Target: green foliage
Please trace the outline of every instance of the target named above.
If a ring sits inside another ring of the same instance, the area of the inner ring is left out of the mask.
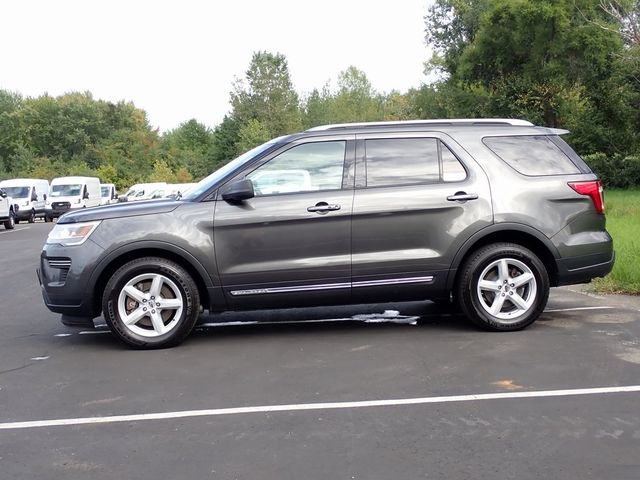
[[[619,155],[608,156],[602,153],[599,153],[585,156],[584,159],[608,188],[627,188],[640,186],[640,155],[627,156]]]
[[[238,151],[243,152],[247,151],[271,139],[268,127],[262,122],[252,118],[247,124],[241,127],[238,136],[238,141],[237,145]]]
[[[179,127],[164,134],[161,140],[161,156],[173,170],[184,169],[192,177],[201,178],[212,172],[214,165],[213,160],[215,145],[215,134],[211,129],[193,119],[183,123]]]
[[[274,137],[298,131],[301,127],[299,104],[298,96],[293,87],[286,58],[280,54],[273,54],[266,52],[256,52],[253,56],[249,67],[243,80],[237,80],[231,93],[232,117],[242,125],[246,125],[253,120],[260,122],[268,129],[269,137]]]
[[[421,117],[444,116],[483,116],[527,118],[537,124],[571,129],[573,133],[571,140],[581,153],[632,153],[639,148],[638,109],[639,91],[637,82],[631,82],[633,67],[620,33],[623,26],[595,0],[437,0],[426,17],[427,39],[435,47],[437,56],[432,62],[444,70],[445,78],[434,85],[425,86],[417,97],[417,109]]]
[[[150,182],[159,182],[176,183],[176,175],[168,165],[166,161],[162,160],[156,160],[153,166],[153,170],[149,178]]]
[[[604,278],[594,280],[593,285],[598,293],[623,293],[640,295],[640,270],[638,266],[640,262],[640,189],[632,190],[610,190],[605,193],[607,228],[613,239],[616,253],[616,260],[612,272]]]

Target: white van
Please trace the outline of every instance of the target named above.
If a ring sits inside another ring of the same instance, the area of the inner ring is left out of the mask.
[[[108,205],[117,202],[118,196],[115,185],[113,184],[100,184],[101,196],[100,205]]]
[[[168,184],[152,192],[149,197],[150,199],[171,198],[176,198],[185,194],[186,191],[196,185],[195,183],[178,183],[176,184]]]
[[[30,179],[15,179],[5,180],[0,182],[0,188],[4,189],[8,196],[12,197],[14,202],[19,208],[15,216],[15,224],[24,219],[32,224],[38,216],[42,218],[45,216],[45,204],[49,189],[49,181],[42,179]]]
[[[166,186],[166,182],[159,182],[155,183],[146,183],[136,184],[131,187],[130,188],[125,195],[124,201],[131,201],[146,200],[150,199],[152,194],[157,190]]]
[[[92,207],[100,205],[100,180],[96,177],[89,177],[72,176],[68,177],[61,177],[53,179],[51,183],[45,209],[45,221],[49,221],[60,216],[70,210]]]

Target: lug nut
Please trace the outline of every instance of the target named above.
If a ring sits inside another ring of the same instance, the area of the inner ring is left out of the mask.
[[[143,299],[143,303],[146,303],[147,301],[147,299]]]
[[[146,306],[145,308],[144,306],[143,311],[145,311],[146,313],[147,309]]]
[[[503,298],[506,294],[504,293],[502,293]]]
[[[152,312],[150,313],[155,314],[156,312],[156,310],[152,310]]]

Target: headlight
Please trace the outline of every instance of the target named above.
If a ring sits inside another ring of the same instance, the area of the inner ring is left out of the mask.
[[[60,244],[66,246],[80,245],[84,243],[101,222],[102,221],[94,221],[92,222],[86,222],[70,224],[56,224],[49,234],[46,243],[53,244]]]
[[[29,206],[29,202],[28,200],[24,202],[23,206]]]

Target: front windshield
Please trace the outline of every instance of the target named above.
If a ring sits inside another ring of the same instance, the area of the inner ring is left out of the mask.
[[[50,195],[51,197],[74,196],[79,196],[81,191],[82,186],[79,184],[75,184],[73,185],[55,185],[51,186],[51,190]]]
[[[29,194],[30,187],[4,187],[5,192],[6,191],[7,195],[15,199],[19,199],[26,198],[30,195]]]
[[[206,191],[225,176],[260,154],[274,147],[282,137],[280,137],[252,149],[226,164],[196,184],[181,196],[182,199],[189,200],[193,200]]]
[[[134,196],[136,192],[136,189],[133,189],[133,188],[129,190],[129,191],[124,195],[128,197],[130,196]]]
[[[110,197],[110,187],[101,187],[101,197]]]

